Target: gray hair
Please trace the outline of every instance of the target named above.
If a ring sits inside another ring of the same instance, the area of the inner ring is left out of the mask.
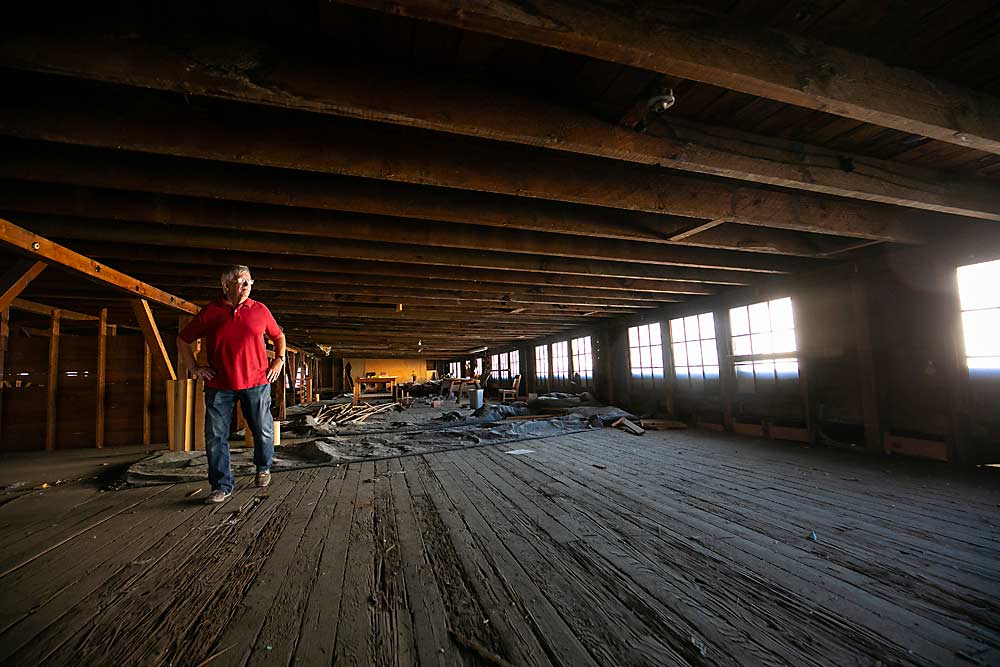
[[[250,269],[244,265],[234,265],[225,270],[221,275],[221,284],[224,286],[238,275],[243,272],[250,274]]]

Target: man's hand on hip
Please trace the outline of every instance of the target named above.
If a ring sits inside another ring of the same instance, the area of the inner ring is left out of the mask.
[[[279,377],[284,364],[284,360],[279,357],[272,360],[269,364],[266,376],[268,383],[274,383]]]
[[[214,371],[208,366],[198,366],[189,370],[189,374],[196,380],[212,380],[214,376]]]

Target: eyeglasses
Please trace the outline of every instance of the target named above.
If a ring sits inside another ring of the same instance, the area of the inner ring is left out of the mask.
[[[240,286],[252,286],[255,280],[249,279],[238,278],[240,279],[235,279],[230,281]]]

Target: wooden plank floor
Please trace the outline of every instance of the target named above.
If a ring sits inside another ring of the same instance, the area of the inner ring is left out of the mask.
[[[261,492],[243,478],[229,503],[204,506],[205,483],[108,491],[80,483],[20,496],[0,506],[0,663],[14,665],[506,665],[583,667],[601,665],[1000,665],[1000,475],[991,470],[963,472],[944,465],[870,459],[843,453],[697,431],[650,432],[641,437],[600,430],[544,440],[276,474],[270,488]],[[517,448],[535,450],[523,456],[505,453]]]

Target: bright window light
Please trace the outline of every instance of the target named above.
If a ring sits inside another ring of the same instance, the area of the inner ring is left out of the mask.
[[[572,347],[573,368],[574,372],[579,374],[581,379],[587,385],[593,376],[593,364],[592,343],[590,335],[572,340],[571,349]]]
[[[791,297],[777,299],[738,307],[730,310],[731,343],[733,356],[742,358],[734,362],[737,391],[741,393],[754,393],[773,390],[778,382],[798,379],[797,345]]]
[[[547,345],[535,346],[535,359],[536,379],[540,381],[545,381],[548,377],[549,357]]]
[[[630,373],[633,381],[648,388],[656,381],[662,380],[664,376],[664,357],[663,353],[661,323],[652,323],[628,328]]]
[[[719,376],[719,366],[714,317],[712,312],[670,320],[671,350],[673,354],[674,375],[680,388],[701,389],[708,383],[718,382]]]
[[[967,366],[972,375],[1000,374],[1000,260],[993,261],[960,267],[957,271],[963,333]]]
[[[562,342],[553,343],[551,347],[553,376],[556,382],[566,382],[569,378],[569,354],[568,341],[560,341]]]

